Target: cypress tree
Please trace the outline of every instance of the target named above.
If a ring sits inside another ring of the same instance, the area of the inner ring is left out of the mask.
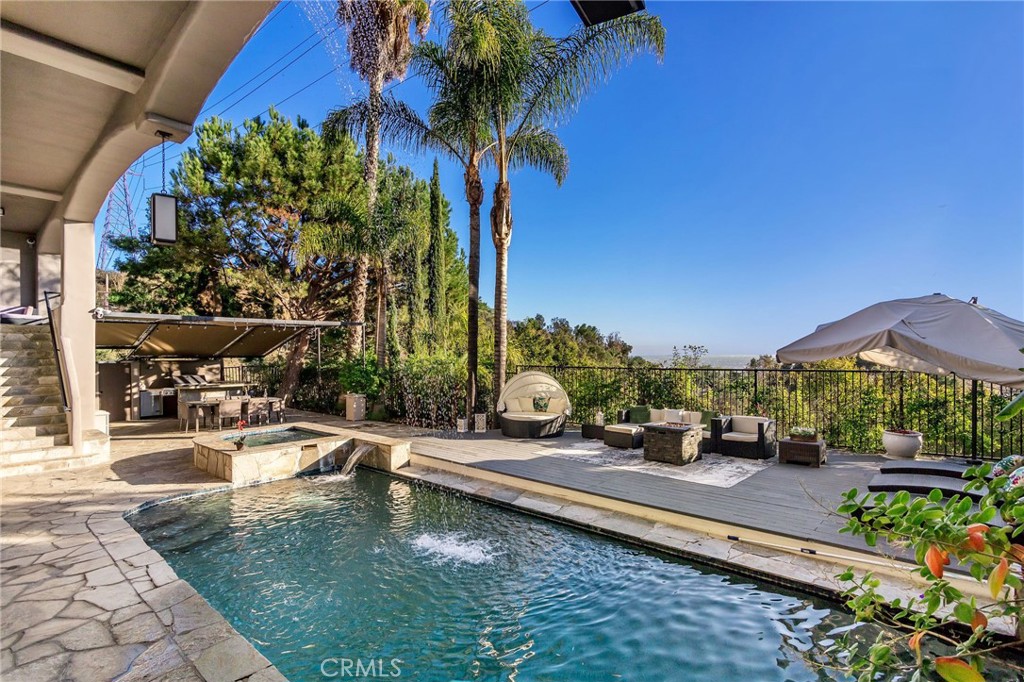
[[[438,160],[435,158],[430,188],[430,239],[427,257],[428,263],[428,293],[427,306],[430,318],[431,334],[431,350],[444,349],[446,345],[447,312],[445,275],[447,271],[444,248],[444,234],[442,216],[442,196],[440,184]]]

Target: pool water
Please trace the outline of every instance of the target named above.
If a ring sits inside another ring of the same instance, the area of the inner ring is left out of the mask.
[[[649,682],[700,680],[757,682],[844,679],[840,675],[813,664],[838,629],[846,629],[852,619],[828,603],[546,521],[368,471],[344,479],[334,476],[294,479],[169,503],[142,511],[129,519],[150,545],[292,681],[340,678],[344,661],[362,663],[363,678],[400,673],[399,679],[441,682],[464,680],[536,682],[630,680]],[[348,667],[350,678],[361,669]]]
[[[327,434],[297,427],[288,427],[284,428],[245,434],[245,447],[255,447],[310,439],[323,437]],[[223,436],[224,440],[235,441],[239,434],[235,434]]]

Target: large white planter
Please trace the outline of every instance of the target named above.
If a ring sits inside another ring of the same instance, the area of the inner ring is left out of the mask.
[[[898,433],[890,431],[883,431],[882,441],[888,457],[900,459],[911,459],[915,457],[919,454],[923,446],[923,436],[920,432],[912,431],[908,433]]]

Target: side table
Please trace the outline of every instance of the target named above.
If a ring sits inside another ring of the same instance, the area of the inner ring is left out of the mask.
[[[827,461],[825,440],[819,440],[810,442],[794,440],[788,437],[780,440],[778,444],[779,463],[800,463],[815,467],[819,467]]]

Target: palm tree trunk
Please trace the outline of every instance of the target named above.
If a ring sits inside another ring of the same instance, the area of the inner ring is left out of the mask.
[[[494,363],[493,382],[494,404],[496,406],[505,382],[507,354],[507,259],[512,227],[510,186],[506,178],[495,184],[491,214],[492,238],[496,251],[494,321]]]
[[[377,358],[377,364],[382,367],[387,364],[388,301],[389,276],[387,262],[383,258],[378,267],[377,276],[377,295],[375,347]]]
[[[470,237],[468,269],[469,287],[467,318],[467,369],[466,414],[468,418],[476,409],[478,357],[479,311],[480,243],[481,218],[480,214],[484,191],[478,167],[472,164],[467,167],[464,175],[466,196],[469,207]]]
[[[370,110],[367,125],[365,143],[364,176],[367,187],[367,215],[371,225],[375,219],[375,210],[378,194],[378,173],[380,134],[380,116],[384,78],[383,69],[379,70],[369,82],[369,106]],[[369,267],[369,255],[361,254],[357,261],[352,299],[353,313],[351,320],[365,325]],[[351,326],[348,347],[350,357],[354,357],[360,347],[364,331],[360,326]],[[378,363],[382,359],[378,355]]]
[[[364,253],[357,257],[354,271],[349,320],[360,324],[349,327],[349,334],[347,342],[347,354],[350,359],[357,358],[362,350],[362,340],[364,336],[364,330],[368,281],[369,258]]]

